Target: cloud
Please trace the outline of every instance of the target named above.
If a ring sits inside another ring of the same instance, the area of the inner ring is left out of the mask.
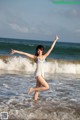
[[[80,29],[77,29],[76,32],[79,33],[80,33]]]
[[[70,11],[70,15],[76,17],[80,17],[80,10],[78,10],[74,9]]]
[[[79,11],[78,11],[74,9],[71,11],[71,13],[72,15],[77,16]]]
[[[26,27],[21,26],[15,23],[9,23],[9,25],[12,29],[22,33],[28,33],[29,31],[30,30]]]
[[[11,28],[12,29],[18,31],[16,32],[25,33],[30,33],[41,34],[50,35],[51,34],[51,30],[48,30],[48,28],[45,28],[47,27],[43,24],[42,24],[35,26],[31,26],[25,27],[20,25],[16,23],[8,23],[8,24]]]

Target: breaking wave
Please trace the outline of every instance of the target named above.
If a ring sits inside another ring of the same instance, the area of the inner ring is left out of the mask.
[[[0,70],[7,71],[16,71],[20,72],[18,71],[25,72],[34,72],[36,67],[36,63],[33,62],[35,61],[30,60],[27,58],[22,57],[18,57],[14,56],[16,57],[6,57],[5,60],[1,59],[0,60]],[[45,72],[48,73],[52,74],[55,73],[61,73],[76,74],[80,74],[80,61],[71,61],[63,60],[59,60],[55,59],[57,60],[52,59],[51,61],[50,59],[46,61]]]

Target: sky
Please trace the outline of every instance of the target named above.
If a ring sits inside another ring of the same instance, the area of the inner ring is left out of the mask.
[[[0,0],[0,37],[14,38],[23,39],[28,39],[52,41],[54,38],[55,40],[56,33],[59,37],[59,41],[62,42],[76,42],[80,43],[80,4],[54,4],[53,0]],[[69,1],[80,1],[78,0],[66,0]],[[61,1],[59,0],[54,0],[57,1]]]

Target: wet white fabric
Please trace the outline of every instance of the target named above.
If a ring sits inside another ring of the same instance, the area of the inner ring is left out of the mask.
[[[44,60],[40,60],[38,57],[37,60],[36,64],[38,64],[36,66],[35,77],[40,76],[44,77],[44,73],[45,65],[45,58]]]

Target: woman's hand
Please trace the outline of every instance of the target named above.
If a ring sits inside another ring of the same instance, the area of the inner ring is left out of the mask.
[[[16,50],[11,49],[11,54],[17,53],[16,52]]]
[[[56,42],[59,38],[58,35],[56,35],[56,40],[55,38]]]
[[[45,58],[50,54],[54,47],[56,43],[56,42],[59,38],[56,34],[56,37],[51,46],[49,50],[44,54],[44,58]]]

